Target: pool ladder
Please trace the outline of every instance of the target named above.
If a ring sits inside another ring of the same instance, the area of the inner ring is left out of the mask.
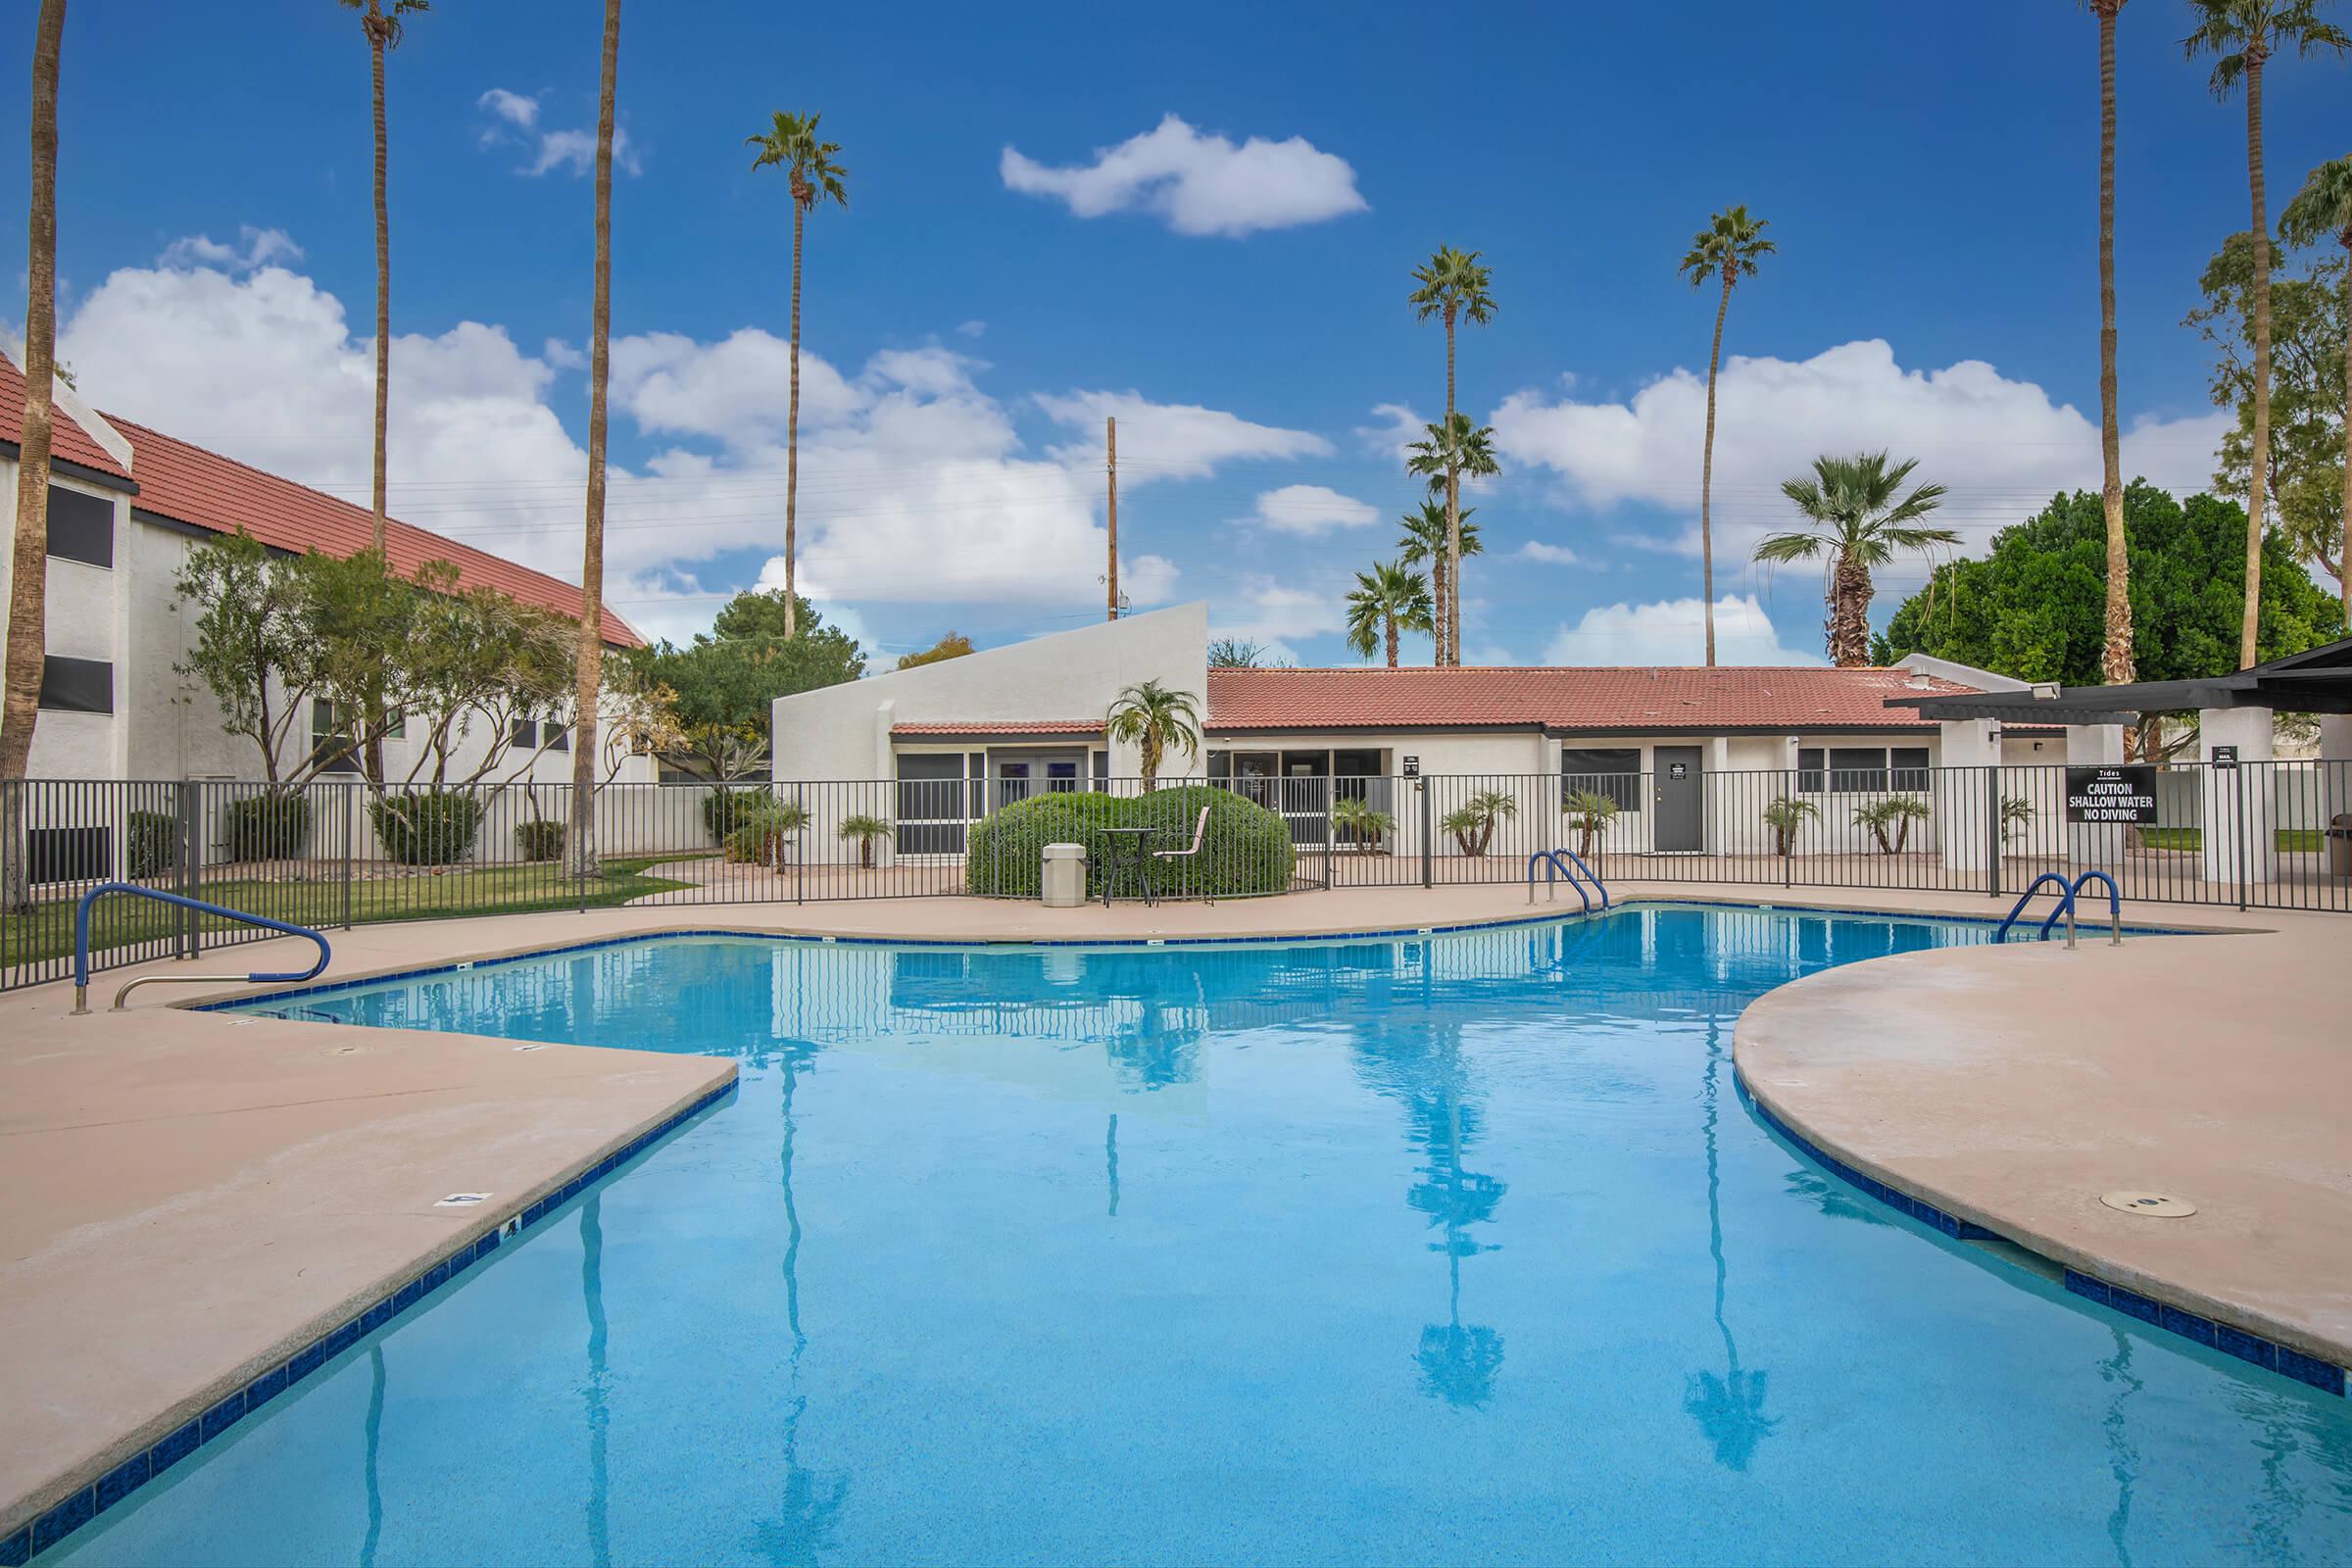
[[[162,983],[238,983],[261,984],[307,981],[322,972],[332,956],[326,939],[315,930],[129,882],[111,881],[90,889],[79,901],[75,916],[74,968],[75,1015],[88,1014],[87,997],[90,968],[89,927],[92,908],[100,898],[110,895],[131,896],[308,939],[318,946],[318,958],[306,971],[277,973],[258,972],[241,975],[156,974],[133,978],[117,990],[111,1009],[124,1010],[129,994],[140,986]]]
[[[1529,857],[1527,864],[1528,904],[1535,904],[1536,870],[1540,862],[1545,867],[1544,883],[1548,899],[1556,899],[1556,881],[1564,877],[1579,894],[1585,912],[1590,913],[1593,906],[1588,888],[1599,894],[1601,911],[1607,911],[1612,904],[1604,883],[1572,852],[1561,849],[1538,852]]]
[[[2054,925],[2064,917],[2067,948],[2075,948],[2077,901],[2084,886],[2095,880],[2104,884],[2110,906],[2111,945],[2121,946],[2120,891],[2114,879],[2106,872],[2096,869],[2083,871],[2070,884],[2063,874],[2045,871],[2034,879],[2002,921],[1995,935],[1995,943],[2004,943],[2012,927],[2019,921],[2029,904],[2044,884],[2052,884],[2059,890],[2059,901],[2042,922],[2036,940],[2047,940]]]

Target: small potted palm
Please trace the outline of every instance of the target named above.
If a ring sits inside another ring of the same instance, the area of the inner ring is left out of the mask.
[[[1340,836],[1352,843],[1357,853],[1368,854],[1377,849],[1381,840],[1394,830],[1396,820],[1390,813],[1376,809],[1367,798],[1359,796],[1344,796],[1333,804],[1332,819]]]
[[[1480,857],[1485,855],[1498,822],[1516,815],[1516,799],[1503,791],[1488,790],[1476,793],[1460,808],[1442,818],[1441,826],[1453,837],[1465,856]]]
[[[1869,829],[1881,852],[1887,855],[1899,855],[1904,851],[1912,821],[1925,819],[1931,814],[1928,805],[1917,796],[1904,794],[1887,796],[1858,808],[1853,812],[1853,822]]]
[[[876,842],[890,839],[894,832],[893,824],[873,814],[859,813],[845,818],[839,826],[839,837],[858,846],[860,867],[867,870],[874,867]]]
[[[1580,836],[1578,855],[1581,859],[1591,860],[1596,838],[1605,839],[1606,831],[1621,809],[1614,796],[1597,791],[1576,790],[1567,797],[1562,808],[1568,823]]]
[[[1819,819],[1819,810],[1813,803],[1783,796],[1770,803],[1761,813],[1763,822],[1775,834],[1775,854],[1785,858],[1792,856],[1798,832],[1806,819]]]

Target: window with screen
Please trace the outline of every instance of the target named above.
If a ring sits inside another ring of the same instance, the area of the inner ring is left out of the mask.
[[[1929,748],[1889,748],[1889,760],[1892,788],[1901,791],[1924,792],[1934,787],[1934,772],[1931,765]]]
[[[956,855],[963,853],[967,803],[966,760],[962,754],[908,754],[898,757],[896,789],[897,846],[902,855]]]
[[[47,494],[47,555],[53,559],[69,560],[104,568],[113,566],[115,506],[110,500],[52,484]]]
[[[110,714],[115,710],[110,662],[48,655],[43,662],[39,708],[45,710]]]
[[[1819,748],[1800,748],[1798,755],[1798,771],[1797,788],[1800,793],[1818,794],[1823,792],[1826,786],[1825,769],[1825,752]]]
[[[1830,793],[1854,793],[1883,792],[1888,788],[1887,758],[1885,748],[1830,748],[1828,758],[1829,787]]]
[[[1622,812],[1636,812],[1642,808],[1641,754],[1639,748],[1562,749],[1561,773],[1564,798],[1579,793],[1591,793],[1612,800]]]

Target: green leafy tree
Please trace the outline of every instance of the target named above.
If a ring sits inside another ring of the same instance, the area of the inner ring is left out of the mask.
[[[2270,220],[2265,185],[2263,139],[2263,92],[2267,64],[2282,49],[2303,57],[2345,54],[2352,37],[2319,15],[2328,0],[2189,0],[2196,27],[2182,43],[2187,58],[2215,57],[2209,84],[2218,100],[2242,85],[2245,95],[2248,176],[2251,205],[2253,364],[2252,402],[2242,592],[2240,668],[2256,662],[2269,473],[2272,325]]]
[[[1385,645],[1388,668],[1398,667],[1400,631],[1431,632],[1433,603],[1427,577],[1400,563],[1378,563],[1369,570],[1356,573],[1357,586],[1348,594],[1346,635],[1350,648],[1367,661]]]
[[[951,629],[928,649],[901,656],[895,667],[902,670],[919,667],[969,655],[975,651],[971,639]]]
[[[2277,524],[2297,554],[2334,575],[2339,565],[2344,472],[2344,348],[2352,319],[2346,289],[2352,267],[2343,256],[2315,258],[2300,274],[2273,275],[2271,290],[2272,336],[2268,487]],[[2210,389],[2215,405],[2234,413],[2217,455],[2216,485],[2243,494],[2250,482],[2254,404],[2252,345],[2252,238],[2242,233],[2229,237],[2199,277],[2205,302],[2186,317],[2215,351]]]
[[[790,317],[790,365],[787,427],[787,477],[784,600],[787,637],[797,632],[797,420],[800,398],[800,355],[805,221],[821,198],[847,208],[846,172],[836,161],[841,145],[819,139],[817,112],[802,116],[775,111],[767,132],[747,138],[746,145],[758,149],[751,169],[781,168],[787,172],[794,219]]]
[[[1716,392],[1724,326],[1733,290],[1740,276],[1755,276],[1760,258],[1777,250],[1773,242],[1762,236],[1768,220],[1751,219],[1742,203],[1712,217],[1709,226],[1698,231],[1678,269],[1695,289],[1720,278],[1721,290],[1710,355],[1702,463],[1701,537],[1705,664],[1716,664],[1711,520],[1712,451],[1717,417]]]
[[[1445,328],[1446,345],[1446,390],[1444,420],[1432,433],[1456,432],[1457,416],[1465,427],[1468,419],[1456,414],[1456,329],[1462,318],[1481,325],[1490,323],[1496,306],[1491,292],[1492,272],[1480,260],[1482,254],[1442,247],[1412,272],[1415,286],[1407,298],[1418,319],[1439,318]],[[1444,497],[1449,521],[1446,573],[1439,580],[1439,595],[1445,602],[1445,638],[1437,662],[1450,665],[1459,663],[1459,484],[1465,448],[1458,439],[1446,441],[1439,455],[1444,459]]]
[[[741,593],[717,613],[712,629],[681,647],[666,641],[621,656],[634,666],[634,680],[675,693],[670,710],[681,748],[663,753],[673,764],[714,782],[746,777],[764,768],[774,699],[857,679],[865,672],[865,656],[854,638],[826,624],[805,598],[790,607],[779,589]]]
[[[2293,472],[2281,474],[2281,519],[2290,540],[2304,558],[2315,563],[2336,579],[2346,622],[2352,624],[2352,551],[2345,547],[2352,534],[2352,416],[2347,416],[2352,408],[2352,156],[2319,165],[2281,215],[2281,233],[2288,243],[2302,248],[2335,242],[2345,253],[2331,262],[2338,280],[2332,292],[2341,350],[2341,373],[2325,379],[2331,388],[2337,440],[2333,449],[2335,483],[2327,485],[2323,464],[2298,465]]]
[[[1224,637],[1210,640],[1206,648],[1206,663],[1209,668],[1243,668],[1287,667],[1286,662],[1273,658],[1269,649],[1255,640],[1238,637]]]
[[[1868,663],[1870,648],[1869,608],[1875,591],[1871,573],[1902,553],[1926,553],[1959,544],[1959,535],[1948,529],[1926,526],[1919,521],[1936,509],[1945,490],[1940,484],[1922,484],[1897,498],[1919,460],[1908,460],[1889,467],[1886,452],[1816,459],[1813,475],[1785,481],[1781,489],[1812,526],[1769,536],[1755,546],[1754,560],[1777,564],[1826,558],[1826,643],[1831,662],[1843,668]]]
[[[1125,687],[1115,698],[1105,718],[1106,739],[1138,746],[1145,793],[1153,792],[1164,755],[1171,747],[1190,757],[1199,755],[1200,718],[1195,695],[1168,687],[1153,678]]]
[[[1881,663],[1917,652],[1995,671],[2022,680],[2088,686],[2100,682],[2103,646],[2104,524],[2100,497],[2081,491],[2054,498],[2037,515],[1994,534],[1988,555],[1938,564],[1926,587],[1896,608],[1875,652]],[[2141,680],[2168,681],[2213,676],[2234,670],[2241,590],[2238,552],[2244,514],[2235,502],[2201,494],[2183,502],[2140,480],[2125,491],[2136,667]],[[2340,606],[2294,565],[2290,547],[2276,528],[2267,536],[2258,656],[2267,661],[2342,636]]]

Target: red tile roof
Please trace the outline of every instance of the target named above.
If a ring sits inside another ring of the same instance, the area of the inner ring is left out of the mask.
[[[61,410],[53,434],[53,457],[136,482],[136,510],[223,534],[242,528],[266,545],[291,552],[320,551],[342,557],[366,547],[371,535],[371,512],[118,416],[104,416],[133,446],[132,473],[125,470]],[[387,523],[387,552],[393,568],[407,575],[428,561],[446,561],[457,567],[462,587],[492,587],[522,603],[576,620],[583,601],[576,585],[394,519]],[[20,436],[24,395],[24,374],[5,355],[0,355],[0,439],[14,444]],[[626,647],[643,646],[644,638],[608,607],[601,617],[606,642]]]
[[[133,445],[138,510],[220,533],[243,529],[266,545],[293,552],[318,551],[342,557],[366,548],[371,535],[372,512],[266,472],[121,417],[107,416]],[[521,603],[575,619],[581,612],[581,592],[575,585],[392,518],[387,525],[387,553],[393,569],[408,575],[429,561],[446,561],[457,567],[462,587],[494,587]],[[609,607],[603,612],[603,636],[610,645],[641,647],[644,639]]]
[[[1767,728],[1788,731],[1861,727],[1890,730],[1934,727],[1912,710],[1882,706],[1890,695],[1968,693],[1970,688],[1897,669],[1773,666],[1664,666],[1558,667],[1512,666],[1442,668],[1213,668],[1208,671],[1207,723],[1218,730],[1293,729],[1522,727],[1592,733]]]
[[[131,478],[123,467],[60,407],[55,409],[52,429],[52,461],[69,463],[121,479]],[[0,441],[15,446],[21,442],[26,384],[21,368],[7,356],[0,353]]]
[[[893,724],[893,735],[930,735],[953,736],[989,734],[1100,735],[1105,727],[1102,719],[1043,719],[1030,721],[933,722],[907,722]]]

